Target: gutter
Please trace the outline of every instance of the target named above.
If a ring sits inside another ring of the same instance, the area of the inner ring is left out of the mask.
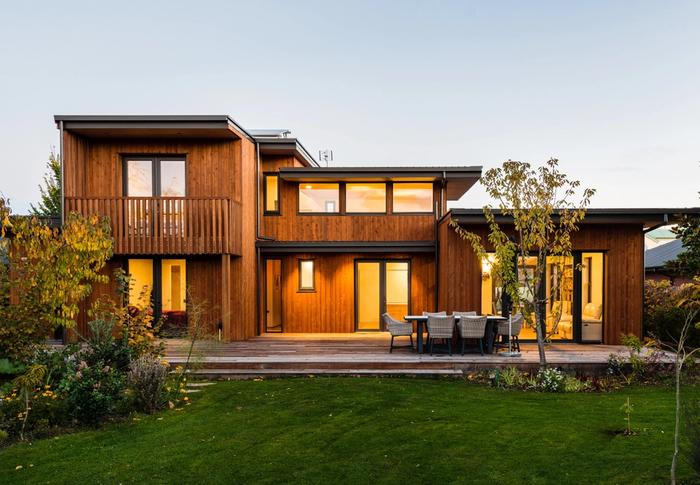
[[[648,228],[643,230],[643,234],[646,234],[658,228],[669,224],[668,223],[669,218],[667,213],[663,213],[663,222],[654,225]]]
[[[62,119],[59,123],[59,139],[59,150],[61,174],[61,184],[60,188],[61,196],[61,206],[60,221],[61,227],[65,221],[65,180],[64,157],[64,122]]]

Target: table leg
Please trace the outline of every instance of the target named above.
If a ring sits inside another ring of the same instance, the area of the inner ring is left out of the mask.
[[[416,334],[417,340],[417,345],[416,343],[417,349],[417,353],[421,354],[422,352],[423,354],[423,322],[419,321],[415,323],[417,323],[417,336]]]

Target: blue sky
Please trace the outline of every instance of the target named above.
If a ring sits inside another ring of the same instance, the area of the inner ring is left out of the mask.
[[[357,2],[129,2],[61,2],[12,2],[0,8],[0,192],[11,198],[17,213],[37,198],[46,155],[58,141],[52,114],[230,114],[246,128],[290,128],[313,154],[324,148],[334,149],[336,165],[396,163],[477,164],[492,167],[509,158],[539,163],[553,156],[559,158],[564,171],[599,191],[592,204],[597,207],[700,206],[697,193],[700,188],[700,2]],[[476,208],[489,201],[482,190],[471,190],[458,205]]]

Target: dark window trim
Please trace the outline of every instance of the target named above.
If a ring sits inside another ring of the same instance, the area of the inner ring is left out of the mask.
[[[395,189],[396,185],[408,184],[409,183],[414,184],[423,182],[392,182],[392,214],[399,215],[432,215],[435,211],[434,207],[435,203],[435,187],[434,183],[426,182],[431,184],[431,209],[427,211],[409,211],[411,212],[397,211],[395,208]]]
[[[139,161],[151,161],[152,193],[151,197],[161,197],[161,172],[160,161],[182,161],[185,165],[185,197],[188,193],[188,181],[187,172],[188,162],[186,154],[151,155],[147,154],[121,154],[122,162],[122,192],[124,197],[131,197],[128,193],[128,161],[132,160]]]
[[[298,269],[298,286],[297,292],[302,293],[312,293],[316,292],[316,281],[315,277],[316,271],[315,258],[298,258],[297,271]],[[302,270],[301,272],[302,262],[312,261],[312,287],[308,288],[303,288],[302,285]]]
[[[341,211],[341,198],[341,188],[342,182],[333,182],[331,181],[327,182],[323,182],[312,182],[315,183],[330,184],[334,184],[338,185],[338,206],[336,212],[304,212],[300,211],[300,200],[299,193],[300,195],[301,185],[306,182],[299,182],[297,185],[297,215],[304,216],[312,215],[313,216],[325,215],[326,216],[334,216],[345,215]]]
[[[278,172],[263,172],[263,215],[268,216],[281,216],[281,202],[280,193],[281,195],[280,185],[281,179]],[[273,177],[277,178],[277,194],[276,198],[277,202],[277,210],[267,210],[267,177]]]

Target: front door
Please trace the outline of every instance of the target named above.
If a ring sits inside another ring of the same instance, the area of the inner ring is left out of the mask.
[[[265,293],[266,309],[265,332],[282,332],[282,321],[281,312],[282,302],[281,279],[281,260],[277,259],[268,259],[266,262],[266,295]]]
[[[396,319],[401,319],[410,312],[410,262],[406,260],[355,260],[355,283],[356,331],[376,331],[383,330],[381,315],[386,312]]]

